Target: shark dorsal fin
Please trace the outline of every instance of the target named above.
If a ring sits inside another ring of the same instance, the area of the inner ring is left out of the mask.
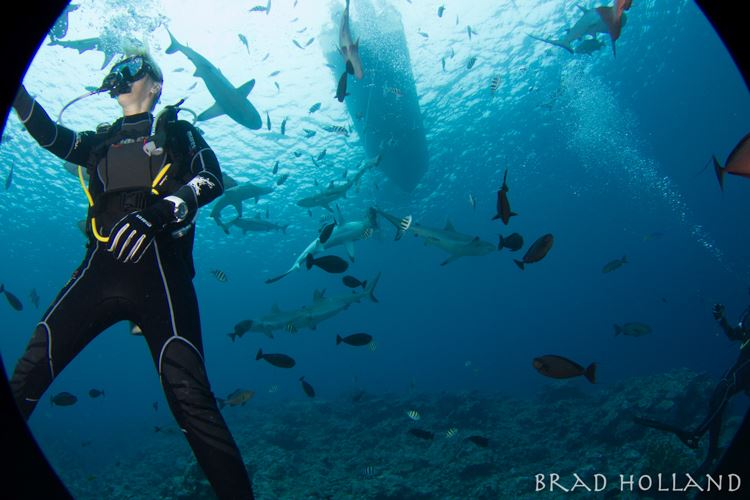
[[[271,308],[271,312],[274,313],[280,313],[281,311],[278,305],[277,304],[273,304]]]
[[[238,93],[245,97],[247,97],[252,90],[253,90],[255,83],[255,79],[252,79],[241,86],[237,88]]]
[[[325,292],[325,288],[321,290],[315,290],[313,294],[313,301],[316,302],[323,300]]]
[[[451,221],[449,220],[447,220],[444,229],[447,231],[451,231],[455,232],[455,229]]]

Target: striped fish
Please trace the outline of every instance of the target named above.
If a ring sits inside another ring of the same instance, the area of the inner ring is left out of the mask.
[[[371,478],[375,476],[376,474],[374,469],[372,466],[369,466],[365,467],[361,475],[365,478]]]
[[[340,135],[343,135],[347,137],[349,136],[349,131],[346,127],[334,125],[330,125],[328,126],[324,126],[322,127],[325,131],[330,132],[336,133]]]
[[[458,429],[454,427],[447,430],[445,435],[448,439],[452,438],[458,433]]]
[[[228,281],[228,277],[227,276],[223,271],[216,269],[211,271],[211,272],[218,281],[223,283]]]
[[[368,344],[368,349],[372,352],[374,352],[377,348],[377,343],[374,341],[373,341]]]
[[[409,418],[415,421],[419,421],[421,417],[418,411],[414,410],[410,410],[406,412],[406,413]]]
[[[500,85],[501,81],[499,76],[495,76],[491,81],[490,88],[492,94],[494,94],[498,89]]]

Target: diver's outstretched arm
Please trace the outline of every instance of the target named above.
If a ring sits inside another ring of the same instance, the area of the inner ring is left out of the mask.
[[[95,136],[95,132],[86,132],[78,133],[53,121],[42,107],[28,92],[25,87],[21,85],[12,105],[19,118],[34,139],[43,147],[58,157],[77,165],[85,165],[91,152],[92,144],[91,139]]]

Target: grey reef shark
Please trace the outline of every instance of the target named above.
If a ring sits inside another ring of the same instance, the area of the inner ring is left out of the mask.
[[[194,50],[178,42],[168,29],[171,43],[166,50],[167,54],[182,52],[195,66],[194,76],[201,78],[215,101],[213,105],[197,116],[197,121],[205,121],[226,114],[237,123],[251,130],[259,130],[262,126],[262,120],[259,113],[247,98],[255,84],[254,78],[236,89],[214,65],[203,56]]]

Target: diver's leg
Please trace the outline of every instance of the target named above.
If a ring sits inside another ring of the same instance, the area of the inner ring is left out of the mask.
[[[52,382],[72,359],[100,332],[117,321],[111,305],[103,302],[103,292],[99,271],[101,260],[95,249],[87,254],[83,262],[57,296],[37,325],[23,355],[17,363],[10,380],[11,389],[15,400],[24,419],[28,419],[41,397]]]
[[[153,254],[159,271],[143,305],[140,323],[155,361],[170,409],[186,437],[200,466],[220,499],[252,499],[253,495],[250,481],[238,448],[218,408],[205,371],[197,300],[190,276],[181,262],[174,262],[170,255],[160,257],[158,248],[155,243],[149,253]],[[152,255],[145,255],[144,259],[152,259]]]

